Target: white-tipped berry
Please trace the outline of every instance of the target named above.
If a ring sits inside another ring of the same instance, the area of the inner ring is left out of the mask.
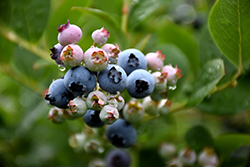
[[[108,55],[109,59],[109,63],[113,64],[117,63],[118,54],[121,52],[118,45],[114,44],[106,44],[102,46],[101,49],[103,49]]]
[[[109,105],[107,105],[103,107],[101,111],[99,116],[100,116],[101,121],[107,124],[113,124],[119,117],[119,113],[117,109],[118,108],[113,107],[115,106]]]
[[[103,50],[99,48],[91,46],[85,53],[84,58],[84,60],[85,66],[90,70],[95,72],[100,71],[104,69],[108,66],[108,57],[107,53]]]
[[[65,46],[62,51],[60,56],[60,60],[64,63],[65,66],[71,67],[75,67],[79,65],[80,65],[80,64],[83,60],[84,55],[83,51],[79,45],[74,44],[70,44],[66,46]]]
[[[125,105],[123,109],[123,115],[125,120],[133,124],[134,124],[141,121],[143,118],[145,113],[143,105],[136,99],[134,99],[132,100],[125,104]]]
[[[167,85],[170,86],[175,86],[179,78],[180,79],[182,77],[181,70],[182,69],[178,69],[177,65],[175,68],[171,65],[167,65],[162,68],[162,72],[166,72],[168,73],[167,80]]]
[[[146,113],[150,115],[158,115],[159,113],[159,111],[158,106],[159,102],[156,102],[152,100],[150,96],[148,96],[144,98],[142,104]]]
[[[182,162],[178,159],[174,159],[170,160],[170,162],[168,163],[168,167],[183,167],[183,166]]]
[[[86,140],[86,135],[83,133],[78,133],[71,135],[68,140],[69,145],[73,148],[75,149],[82,148],[83,148],[84,141]]]
[[[117,108],[118,112],[119,111],[124,107],[125,103],[125,101],[122,96],[118,95],[119,94],[114,95],[110,94],[107,98],[108,100],[108,104],[111,105],[112,105]]]
[[[69,102],[68,106],[70,111],[72,112],[72,116],[76,117],[77,118],[82,117],[87,111],[87,107],[86,103],[82,98],[78,97],[75,98]]]
[[[100,45],[100,46],[104,45],[107,41],[107,40],[110,36],[110,33],[103,27],[100,29],[95,30],[92,34],[92,39],[94,40],[94,44]]]
[[[147,64],[149,69],[155,71],[159,71],[163,68],[164,62],[163,62],[165,59],[165,54],[164,56],[160,50],[158,50],[158,51],[154,53],[152,52],[151,52],[147,54],[146,55]]]
[[[105,94],[103,92],[99,91],[95,91],[91,92],[88,96],[86,100],[87,106],[91,109],[95,110],[100,111],[106,103],[107,102],[107,98]]]
[[[190,148],[187,148],[183,149],[179,152],[178,157],[180,161],[184,164],[188,165],[192,165],[196,162],[197,156],[196,158],[196,154],[194,150]]]
[[[102,153],[104,150],[105,149],[101,147],[101,144],[98,140],[94,139],[90,139],[84,143],[84,148],[86,152],[93,153],[93,152]]]
[[[51,108],[47,116],[48,120],[49,120],[54,123],[56,124],[60,124],[64,122],[65,120],[66,119],[62,116],[63,114],[63,113],[61,109],[57,107],[52,107],[54,108]]]
[[[167,79],[168,73],[166,72],[155,72],[151,74],[153,77],[155,81],[155,86],[154,90],[161,91],[165,89],[167,85]]]
[[[63,46],[65,46],[69,44],[76,43],[81,39],[82,35],[82,30],[77,26],[69,23],[69,20],[66,24],[62,24],[58,29],[59,32],[58,37],[58,42]]]
[[[176,152],[176,148],[174,144],[165,142],[161,144],[159,149],[159,153],[162,158],[167,159],[168,159],[175,155]]]
[[[204,148],[202,152],[199,154],[198,159],[198,163],[203,166],[210,166],[214,167],[218,166],[219,161],[218,158],[218,157],[214,149],[215,148],[210,148],[206,147],[208,148]]]

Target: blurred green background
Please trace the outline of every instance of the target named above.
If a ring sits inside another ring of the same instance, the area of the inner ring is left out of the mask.
[[[50,50],[57,42],[57,28],[69,20],[71,24],[76,24],[83,30],[83,38],[78,42],[84,51],[92,45],[91,32],[104,26],[111,34],[108,43],[117,43],[121,50],[128,48],[138,48],[144,53],[153,52],[160,50],[166,55],[165,64],[177,65],[182,71],[183,77],[179,80],[176,91],[169,91],[169,97],[173,104],[172,114],[144,122],[137,126],[138,138],[136,146],[128,150],[132,154],[132,167],[141,166],[139,167],[165,166],[165,162],[158,154],[158,149],[161,142],[165,141],[174,143],[178,149],[188,146],[197,146],[198,150],[209,144],[215,147],[220,157],[223,166],[235,162],[235,166],[242,166],[249,165],[249,148],[243,156],[230,158],[231,153],[243,145],[250,146],[250,122],[249,115],[250,104],[249,75],[246,69],[236,81],[233,77],[237,72],[237,67],[227,59],[216,45],[208,29],[208,17],[216,0],[94,0],[0,0],[0,166],[7,167],[53,167],[57,166],[66,167],[84,167],[90,165],[95,158],[103,159],[108,150],[114,148],[104,142],[105,151],[100,154],[87,152],[82,148],[71,148],[68,142],[69,136],[76,133],[80,133],[86,129],[81,118],[73,121],[68,120],[60,125],[54,124],[47,119],[47,115],[51,107],[42,97],[43,92],[53,80],[64,74],[50,57]],[[227,83],[232,80],[236,82],[226,85],[231,87],[219,91],[213,91],[215,86]],[[208,141],[200,144],[203,133],[211,138],[212,142]],[[187,135],[190,129],[193,128],[194,135]],[[99,129],[100,137],[105,129]],[[202,126],[201,131],[195,129]],[[226,136],[229,132],[233,136]],[[195,145],[190,141],[196,141]]]

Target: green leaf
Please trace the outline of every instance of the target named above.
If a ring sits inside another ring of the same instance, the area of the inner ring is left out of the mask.
[[[194,82],[193,89],[192,93],[191,93],[189,101],[188,106],[193,106],[201,102],[209,93],[213,88],[220,80],[224,75],[224,64],[222,60],[220,59],[215,59],[206,63],[202,68],[199,74],[195,80]]]
[[[203,112],[208,113],[206,114],[225,115],[234,114],[238,113],[243,112],[250,109],[250,98],[249,94],[250,90],[249,83],[250,82],[249,75],[247,75],[238,82],[237,86],[233,88],[229,87],[219,92],[217,92],[212,95],[208,98],[207,98],[201,103],[197,106]]]
[[[3,22],[8,25],[10,23],[11,13],[11,2],[7,0],[3,0],[1,1],[0,2],[0,23]]]
[[[58,31],[57,33],[58,26],[62,25],[60,24],[65,24],[69,18],[69,13],[72,7],[75,6],[80,6],[82,7],[88,5],[89,1],[90,0],[73,0],[75,1],[69,0],[63,0],[61,4],[59,6],[52,14],[50,17],[45,33],[45,34],[47,45],[50,48],[57,43],[57,39]]]
[[[169,0],[133,0],[130,5],[129,15],[128,22],[129,28],[131,29],[135,27],[140,23],[150,16],[154,12],[161,7],[166,5],[166,2],[167,4]]]
[[[79,10],[85,13],[88,13],[97,17],[101,19],[102,20],[103,20],[112,27],[112,28],[117,29],[119,28],[119,24],[115,18],[113,17],[108,13],[98,9],[96,9],[85,7],[73,7],[72,10]]]
[[[200,125],[199,125],[192,128],[186,133],[185,138],[186,141],[189,146],[194,149],[197,153],[199,152],[206,147],[213,147],[214,143],[213,138],[208,130],[204,127]]]
[[[2,64],[3,62],[6,63],[10,61],[12,57],[13,48],[14,44],[6,40],[1,36],[0,37],[0,48],[1,52],[0,61]]]
[[[9,26],[13,29],[14,29],[17,34],[23,38],[27,40],[32,42],[36,42],[40,39],[47,24],[47,22],[49,15],[50,5],[50,1],[48,0],[39,1],[35,0],[12,0],[11,3],[11,21]]]
[[[218,0],[214,6],[211,12],[209,19],[209,25],[211,33],[215,41],[221,50],[230,61],[241,70],[248,70],[250,67],[250,49],[249,45],[250,41],[250,32],[249,34],[250,20],[249,16],[250,14],[250,5],[248,0]]]
[[[195,73],[197,72],[200,66],[199,62],[198,53],[198,47],[197,43],[193,37],[186,31],[180,27],[176,25],[171,23],[168,23],[164,26],[159,26],[159,28],[158,35],[162,43],[169,43],[173,44],[179,48],[187,57],[190,65],[191,70]]]
[[[231,153],[237,149],[242,146],[250,146],[250,137],[249,135],[237,134],[225,134],[227,135],[222,135],[218,136],[215,140],[215,148],[216,150],[222,158],[226,159]]]

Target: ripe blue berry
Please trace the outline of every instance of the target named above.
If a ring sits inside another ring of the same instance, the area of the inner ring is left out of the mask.
[[[64,83],[67,89],[77,96],[82,95],[89,92],[93,91],[96,85],[96,79],[93,73],[92,73],[86,68],[82,66],[78,66],[72,68],[67,71],[64,77]]]
[[[100,111],[96,111],[91,109],[88,109],[86,114],[83,117],[84,122],[89,126],[92,127],[101,127],[105,125],[105,123],[101,121],[100,116],[99,118]]]
[[[105,161],[107,167],[129,167],[131,163],[131,159],[129,155],[126,151],[122,150],[114,150],[110,151],[106,156]]]
[[[155,86],[155,82],[153,77],[150,73],[145,70],[141,69],[139,69],[134,71],[128,76],[127,81],[126,89],[130,95],[131,96],[135,98],[143,98],[149,95],[153,92]]]
[[[128,148],[134,145],[136,141],[137,136],[135,128],[129,123],[127,122],[123,119],[118,119],[117,121],[112,124],[107,126],[105,134],[109,142],[116,147],[121,148]]]
[[[63,109],[68,108],[68,104],[70,100],[72,100],[75,96],[69,91],[67,89],[64,84],[64,79],[58,79],[54,81],[53,81],[49,87],[49,90],[47,94],[46,95],[45,100],[49,100],[49,102],[50,104],[58,107]]]
[[[117,91],[121,92],[125,89],[127,80],[127,75],[123,69],[119,66],[117,65],[109,64],[107,68],[98,73],[97,77],[99,84],[99,86],[105,91],[111,93],[117,93]]]
[[[80,40],[82,36],[82,33],[81,29],[77,26],[69,23],[69,20],[66,24],[62,24],[58,29],[59,33],[58,35],[58,39],[59,43],[63,46],[65,46],[72,43],[76,43]]]
[[[147,69],[147,61],[144,54],[140,51],[136,49],[126,49],[119,53],[118,58],[117,64],[123,68],[127,74],[128,75],[133,71],[137,69]]]

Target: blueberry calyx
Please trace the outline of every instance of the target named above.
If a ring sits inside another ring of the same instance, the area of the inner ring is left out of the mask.
[[[114,145],[120,146],[124,145],[125,141],[125,139],[124,138],[119,136],[116,134],[115,134],[111,136],[111,140],[112,142],[110,143],[116,144]]]
[[[68,27],[70,23],[69,24],[69,19],[66,24],[62,24],[59,28],[58,26],[58,32],[62,32],[64,30]]]
[[[135,82],[136,86],[135,90],[136,88],[136,92],[140,93],[149,89],[149,85],[147,81],[141,80],[136,80]]]
[[[73,92],[80,92],[84,90],[85,88],[85,86],[81,85],[79,84],[81,83],[78,83],[72,82],[69,87],[69,89]]]
[[[130,66],[135,67],[135,68],[139,66],[139,61],[137,57],[132,53],[131,53],[129,57],[128,64]]]
[[[109,70],[108,77],[113,80],[114,83],[119,83],[122,79],[122,73],[119,71],[115,69],[117,68],[113,67]]]

